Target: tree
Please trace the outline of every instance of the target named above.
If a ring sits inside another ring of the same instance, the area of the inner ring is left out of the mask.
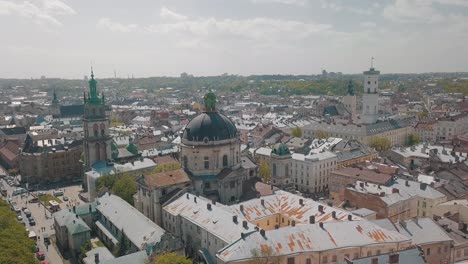
[[[271,247],[267,246],[263,246],[262,245],[261,250],[256,249],[256,248],[251,250],[252,257],[250,261],[247,263],[252,264],[277,264],[282,263],[283,257],[278,255],[275,250]]]
[[[155,261],[154,264],[192,264],[192,260],[184,256],[181,256],[174,253],[165,253],[157,256]]]
[[[418,134],[412,133],[414,134],[409,135],[408,140],[408,145],[412,146],[415,145],[416,145],[420,143],[420,136]]]
[[[376,137],[371,140],[370,146],[380,152],[388,150],[391,148],[391,143],[390,139],[383,137]]]
[[[112,192],[116,195],[120,197],[132,205],[133,205],[133,195],[135,194],[137,190],[137,186],[134,179],[128,174],[124,174],[118,178],[112,188]]]
[[[80,257],[79,255],[80,259],[81,259],[85,257],[86,257],[86,252],[90,251],[92,248],[92,244],[90,240],[87,241],[87,242],[83,244],[80,248]]]
[[[291,131],[293,137],[302,137],[303,133],[301,129],[301,128],[296,126],[296,127],[292,129],[292,133]]]
[[[325,139],[329,137],[328,133],[324,131],[320,130],[318,130],[314,132],[314,137],[320,139]]]
[[[10,210],[10,207],[4,200],[0,199],[0,263],[17,264],[37,264],[39,263],[34,256],[34,241],[28,238],[28,235],[25,230],[24,226],[19,223],[16,219],[16,214]]]
[[[265,160],[261,160],[260,162],[259,169],[259,174],[263,182],[268,183],[270,183],[271,177],[271,173],[269,165],[267,164]]]

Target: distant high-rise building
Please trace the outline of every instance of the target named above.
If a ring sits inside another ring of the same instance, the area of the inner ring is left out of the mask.
[[[378,85],[380,72],[373,67],[373,63],[371,63],[371,67],[368,71],[364,71],[364,92],[362,98],[362,112],[361,119],[363,124],[369,124],[376,123],[378,119],[379,115],[378,116],[379,110],[379,90]]]
[[[97,88],[97,82],[94,78],[93,72],[91,72],[91,78],[89,81],[89,93],[84,95],[84,113],[83,117],[84,139],[84,163],[87,170],[89,169],[98,162],[108,162],[111,158],[111,146],[112,138],[109,134],[108,130],[109,124],[109,119],[106,114],[107,107],[105,101],[104,94],[98,95]]]

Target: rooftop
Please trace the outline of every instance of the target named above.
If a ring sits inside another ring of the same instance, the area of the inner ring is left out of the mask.
[[[144,175],[144,179],[146,184],[151,187],[155,187],[158,188],[170,186],[190,182],[190,180],[186,172],[182,169],[178,169],[176,170],[171,171],[156,173],[154,174]]]
[[[132,243],[141,249],[143,249],[146,244],[150,245],[159,242],[165,231],[141,213],[135,208],[119,197],[115,195],[105,194],[99,198],[99,204],[97,208],[99,212],[115,225],[117,229],[121,230],[123,229],[126,235]]]
[[[294,227],[291,226],[273,230],[265,231],[265,237],[258,232],[252,233],[219,251],[217,257],[223,261],[236,261],[245,260],[251,258],[253,249],[262,252],[271,249],[277,255],[289,255],[306,252],[313,252],[331,250],[342,248],[357,247],[367,245],[375,245],[389,243],[411,242],[409,238],[397,232],[384,229],[368,221],[349,221],[347,222],[338,222],[324,223],[323,228],[316,224],[302,225]]]

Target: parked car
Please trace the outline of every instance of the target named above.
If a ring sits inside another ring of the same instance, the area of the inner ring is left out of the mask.
[[[30,217],[32,218],[28,218],[29,222],[30,227],[31,226],[35,226],[36,224],[35,220],[33,219],[35,218]]]
[[[23,211],[26,217],[31,217],[31,212],[27,209]]]
[[[42,196],[46,194],[47,193],[43,191],[39,191],[37,194],[39,195],[37,196]]]
[[[55,197],[63,196],[64,195],[63,191],[54,191],[53,194]]]
[[[39,201],[40,200],[36,197],[35,197],[31,199],[27,202],[32,203],[38,203]]]
[[[67,196],[63,196],[62,200],[65,201],[69,201],[69,198]]]
[[[17,218],[18,221],[22,221],[23,219],[21,215],[18,215]]]

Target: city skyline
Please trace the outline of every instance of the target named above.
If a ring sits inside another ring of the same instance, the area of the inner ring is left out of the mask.
[[[137,4],[126,1],[93,1],[47,0],[19,1],[1,0],[0,5],[0,23],[11,25],[0,29],[1,35],[6,36],[0,46],[0,55],[5,63],[0,66],[0,78],[38,78],[42,76],[73,79],[80,79],[87,74],[91,65],[98,69],[100,78],[114,77],[114,69],[119,77],[179,76],[182,71],[199,76],[219,75],[224,73],[244,75],[271,74],[318,74],[323,70],[347,73],[359,73],[370,67],[370,58],[375,56],[375,67],[385,73],[462,72],[468,68],[468,49],[463,45],[468,39],[468,1],[458,0],[427,0],[343,1],[303,0],[246,0],[221,3],[213,0],[191,1],[142,1]]]

